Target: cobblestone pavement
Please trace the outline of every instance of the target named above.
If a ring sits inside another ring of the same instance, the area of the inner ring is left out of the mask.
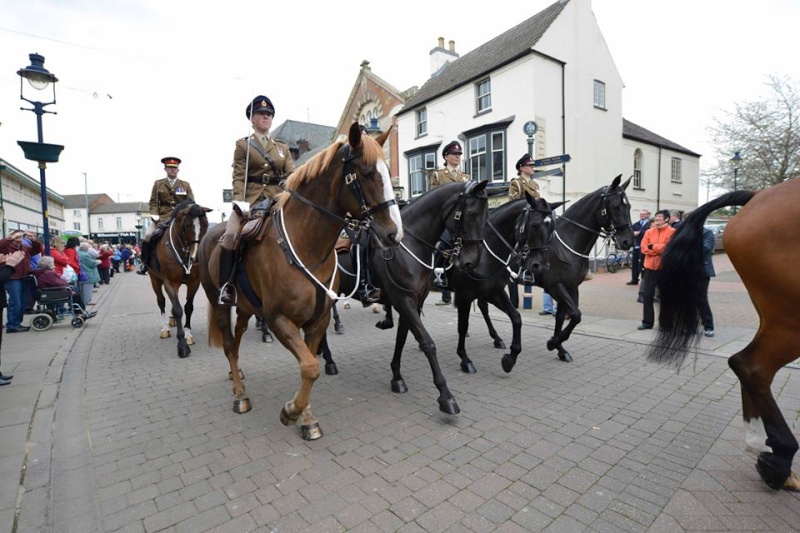
[[[696,359],[679,373],[647,363],[642,356],[652,333],[636,331],[641,311],[627,271],[596,275],[581,287],[582,322],[567,345],[576,361],[562,364],[545,347],[553,319],[539,316],[541,291],[534,292],[534,309],[523,311],[524,350],[510,375],[499,367],[503,351],[494,349],[479,316],[474,313],[467,348],[479,372],[470,376],[459,372],[455,309],[432,306],[438,294],[431,295],[423,317],[437,344],[440,363],[462,411],[457,417],[440,414],[428,364],[412,339],[405,348],[402,371],[411,391],[400,396],[388,390],[394,333],[373,328],[378,316],[357,304],[342,313],[346,334],[329,336],[340,372],[337,376],[322,375],[314,387],[313,408],[325,434],[321,440],[304,442],[297,427],[283,427],[277,414],[299,385],[298,364],[278,343],[263,344],[254,328],[246,332],[241,359],[253,411],[234,415],[227,362],[219,350],[206,346],[206,300],[198,293],[193,331],[198,341],[188,359],[178,359],[175,338],[161,340],[153,295],[145,277],[122,273],[96,292],[98,316],[79,331],[61,323],[44,332],[4,336],[2,372],[15,374],[13,385],[0,388],[0,532],[102,532],[291,531],[428,532],[541,531],[555,532],[796,531],[800,529],[800,496],[768,489],[755,472],[755,458],[744,451],[739,385],[724,359],[751,339],[758,319],[724,255],[714,258],[720,273],[711,286],[718,336],[700,341]],[[777,374],[773,389],[790,424],[799,434],[800,372],[788,367]],[[498,333],[510,340],[510,325],[495,312]]]

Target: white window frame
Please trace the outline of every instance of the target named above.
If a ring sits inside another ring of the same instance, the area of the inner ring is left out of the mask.
[[[632,184],[634,189],[643,189],[642,182],[642,164],[643,154],[641,150],[637,148],[634,152],[633,161],[633,182]]]
[[[422,108],[416,112],[416,136],[419,137],[426,136],[428,132],[427,108]]]
[[[73,222],[73,229],[79,231],[81,231],[81,223],[79,222]]]
[[[593,83],[593,103],[594,107],[599,109],[606,110],[606,87],[604,82],[595,79]]]
[[[97,220],[97,230],[99,231],[103,231],[104,229],[104,218],[102,217],[98,217]]]
[[[408,162],[409,194],[409,198],[413,198],[422,194],[428,190],[428,177],[431,171],[435,170],[437,167],[436,148],[428,147],[418,150],[412,151],[406,155]]]
[[[505,163],[506,157],[506,127],[502,128],[489,129],[476,134],[468,138],[466,143],[467,147],[466,171],[474,181],[488,180],[493,183],[504,182],[506,175]]]
[[[671,157],[671,183],[680,184],[682,183],[682,159],[675,157]]]
[[[122,217],[121,216],[117,216],[116,219],[116,229],[119,230],[123,229],[122,221]]]
[[[491,96],[491,78],[485,78],[475,84],[476,106],[476,114],[482,114],[491,111],[492,107]]]

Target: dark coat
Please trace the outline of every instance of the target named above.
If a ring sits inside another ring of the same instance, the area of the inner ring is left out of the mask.
[[[7,307],[7,300],[6,293],[4,287],[4,283],[8,280],[14,275],[15,269],[8,265],[4,264],[0,266],[0,311]]]
[[[712,258],[715,245],[715,238],[714,234],[710,229],[704,228],[703,233],[704,270],[705,277],[715,277],[715,271]]]
[[[56,273],[54,269],[44,268],[38,268],[30,272],[35,277],[39,288],[65,287],[68,283]]]

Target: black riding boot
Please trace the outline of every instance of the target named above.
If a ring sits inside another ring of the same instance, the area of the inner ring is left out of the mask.
[[[220,251],[219,269],[220,291],[218,300],[218,304],[223,305],[236,305],[237,299],[236,289],[233,282],[233,278],[235,273],[236,259],[236,251],[223,247]]]
[[[364,308],[379,301],[381,296],[381,290],[372,284],[369,262],[368,258],[369,254],[366,246],[359,246],[359,253],[361,266],[359,284],[357,294]]]
[[[151,253],[151,246],[149,241],[143,240],[140,246],[140,253],[141,253],[139,266],[137,270],[137,274],[144,275],[148,274],[148,268],[147,266],[149,262]]]

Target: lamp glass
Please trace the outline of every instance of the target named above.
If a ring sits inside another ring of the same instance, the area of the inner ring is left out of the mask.
[[[40,91],[46,89],[50,84],[50,78],[45,75],[28,71],[25,76],[31,86],[36,90]]]

